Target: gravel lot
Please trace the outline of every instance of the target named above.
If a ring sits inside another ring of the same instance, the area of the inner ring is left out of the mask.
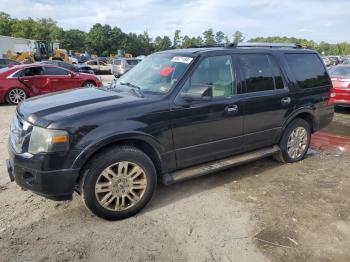
[[[159,186],[156,194],[150,204],[137,216],[123,221],[111,222],[105,221],[94,216],[86,209],[78,196],[69,202],[54,202],[20,189],[15,183],[10,183],[5,168],[5,160],[7,156],[7,136],[10,123],[15,107],[1,105],[0,112],[0,261],[112,261],[194,261],[350,261],[350,171],[350,157],[333,152],[321,152],[311,151],[303,162],[292,164],[282,164],[266,159],[197,179],[167,187]],[[338,113],[334,125],[337,130],[340,124],[350,129],[350,111]]]

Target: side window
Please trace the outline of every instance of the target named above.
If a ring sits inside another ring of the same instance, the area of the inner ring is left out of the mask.
[[[70,72],[64,69],[57,67],[45,67],[45,73],[46,75],[55,76],[65,76],[70,74]]]
[[[246,84],[247,91],[248,93],[252,92],[256,92],[270,90],[274,90],[275,88],[274,84],[273,71],[270,65],[268,56],[264,54],[244,54],[240,56],[240,64]]]
[[[275,83],[275,88],[278,89],[283,89],[285,85],[281,72],[281,71],[277,63],[273,57],[269,56],[268,56],[272,69],[274,79]]]
[[[32,68],[27,68],[22,71],[21,72],[20,76],[31,76],[44,75],[44,71],[42,67],[30,67]]]
[[[192,75],[190,80],[190,84],[204,84],[212,86],[213,94],[213,98],[222,98],[231,96],[236,93],[236,78],[234,72],[231,56],[225,55],[227,56],[216,56],[205,58],[196,69]]]
[[[303,54],[284,54],[288,65],[297,82],[297,85],[301,88],[310,88],[324,86],[332,84],[323,64],[319,58],[316,54],[309,54],[305,53]]]

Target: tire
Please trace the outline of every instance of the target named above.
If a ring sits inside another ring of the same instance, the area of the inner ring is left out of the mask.
[[[91,212],[100,217],[109,220],[118,220],[127,218],[133,216],[145,207],[152,197],[157,184],[157,177],[156,170],[152,161],[145,153],[136,148],[129,146],[122,146],[105,150],[100,153],[89,162],[83,176],[80,188],[83,200],[86,206]]]
[[[90,87],[96,87],[97,85],[92,81],[87,81],[83,84],[83,88],[84,87],[90,88],[88,87],[92,88]]]
[[[305,156],[308,150],[310,145],[311,135],[311,127],[309,123],[303,119],[299,118],[296,118],[287,126],[283,134],[279,144],[280,148],[280,152],[273,157],[278,161],[286,163],[292,163],[300,161],[305,158]]]
[[[6,99],[5,97],[7,103],[13,105],[17,105],[21,102],[25,100],[27,98],[27,94],[26,91],[21,88],[12,88],[11,91],[10,89],[6,95]]]

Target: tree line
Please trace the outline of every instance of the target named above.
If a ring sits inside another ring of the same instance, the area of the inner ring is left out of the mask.
[[[135,55],[147,55],[153,52],[175,48],[185,48],[195,46],[207,45],[211,46],[225,44],[235,42],[241,42],[245,40],[253,42],[269,42],[296,43],[300,44],[305,48],[315,49],[322,54],[329,55],[350,55],[350,43],[331,44],[324,42],[317,43],[311,40],[289,37],[259,37],[247,40],[242,32],[237,31],[232,35],[228,35],[221,31],[214,32],[213,29],[208,29],[200,36],[194,36],[182,35],[180,30],[175,30],[173,37],[165,36],[158,36],[154,38],[150,37],[147,31],[142,34],[131,33],[126,33],[117,27],[111,27],[110,25],[97,23],[92,26],[88,32],[77,29],[73,29],[65,30],[57,25],[57,22],[47,18],[37,19],[30,18],[22,19],[13,18],[8,14],[0,11],[0,35],[26,38],[40,40],[46,40],[60,43],[60,47],[64,49],[90,53],[102,56],[108,56],[116,53],[118,49],[123,49],[128,53]]]

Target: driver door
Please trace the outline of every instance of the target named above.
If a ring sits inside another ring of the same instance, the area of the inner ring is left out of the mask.
[[[175,100],[172,110],[172,121],[173,139],[177,162],[177,168],[182,168],[201,163],[222,158],[233,154],[238,153],[242,150],[243,118],[242,100],[239,94],[239,86],[235,66],[235,57],[228,55],[221,55],[202,58],[182,88]],[[206,85],[212,88],[212,99],[208,101],[186,101],[181,97],[181,92],[187,92],[199,85]]]
[[[58,67],[45,67],[45,73],[47,76],[51,86],[52,92],[56,92],[74,88],[79,87],[79,82],[75,74],[74,73],[62,68]]]

